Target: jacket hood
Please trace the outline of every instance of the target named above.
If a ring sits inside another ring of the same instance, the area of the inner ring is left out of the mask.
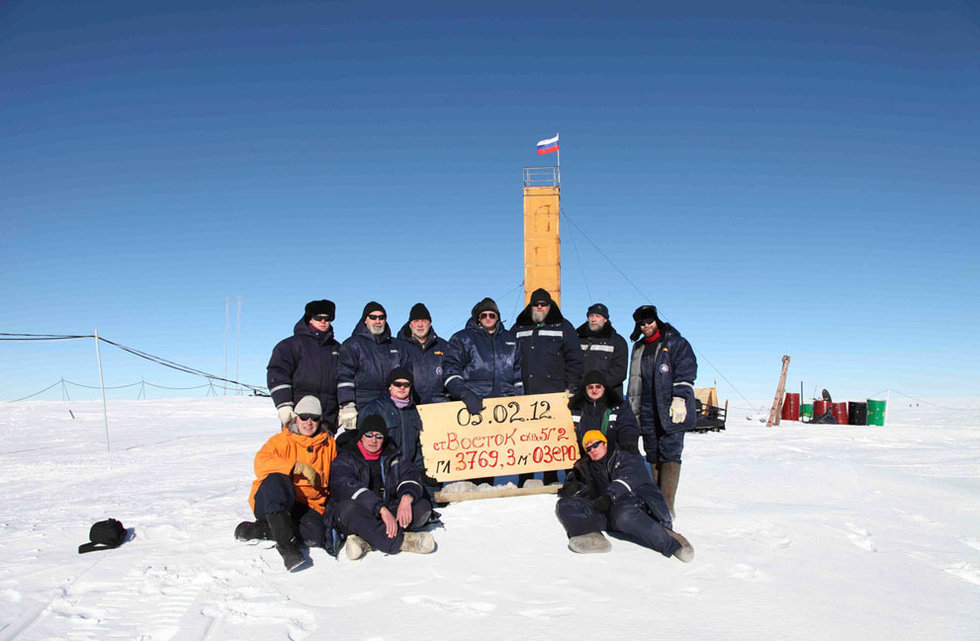
[[[326,342],[334,338],[334,329],[332,324],[323,332],[316,332],[311,329],[307,321],[302,318],[294,325],[293,335],[308,335],[322,342]]]
[[[581,338],[587,338],[591,337],[600,338],[610,338],[615,332],[610,320],[604,325],[598,332],[592,332],[587,321],[576,329],[577,335]]]
[[[607,409],[616,409],[622,404],[623,400],[620,396],[615,393],[605,380],[605,377],[596,370],[592,370],[584,375],[582,382],[579,388],[567,404],[570,409],[578,409],[594,402],[587,396],[586,385],[592,375],[599,374],[603,385],[605,386],[605,393],[595,404],[604,404]],[[598,380],[593,380],[590,382],[601,382]]]
[[[410,326],[411,321],[407,321],[401,328],[396,335],[397,338],[408,341],[413,341],[414,339]],[[423,346],[427,347],[433,343],[438,337],[434,327],[430,327],[430,331]]]
[[[549,324],[558,323],[564,320],[564,318],[557,303],[552,301],[549,312],[544,321],[545,324]],[[524,309],[516,319],[515,325],[534,325],[531,314],[533,300]]]
[[[287,427],[283,427],[280,431],[286,434],[289,439],[297,443],[303,448],[314,446],[321,444],[329,438],[333,438],[321,426],[316,433],[311,436],[306,436],[293,432]]]
[[[465,329],[475,329],[483,331],[485,334],[486,330],[482,326],[476,318],[470,317],[465,324]],[[507,331],[502,319],[500,319],[498,314],[498,321],[494,335],[496,335],[502,331]]]
[[[388,342],[391,338],[391,328],[390,324],[386,323],[384,331],[379,335],[372,334],[361,319],[352,332],[351,336],[360,336],[368,338],[378,343]]]

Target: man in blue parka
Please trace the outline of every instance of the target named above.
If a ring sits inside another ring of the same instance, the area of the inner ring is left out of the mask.
[[[583,371],[583,356],[577,334],[571,323],[563,317],[559,307],[546,289],[538,288],[532,292],[529,303],[518,317],[512,329],[521,347],[522,359],[522,372],[525,394],[535,394],[565,392],[571,396],[577,391]],[[558,471],[543,472],[543,482],[547,484],[558,482]],[[534,476],[530,472],[518,476],[519,486]]]
[[[428,523],[433,506],[424,496],[419,472],[387,437],[387,428],[381,416],[373,415],[365,418],[357,430],[344,432],[337,440],[338,455],[331,465],[329,481],[331,506],[337,529],[347,535],[346,552],[349,559],[356,560],[372,549],[391,554],[401,551],[428,553],[434,551],[435,543],[431,533],[418,531]]]
[[[444,363],[445,386],[452,399],[462,401],[470,414],[479,414],[483,409],[483,399],[521,395],[523,391],[521,363],[521,353],[514,335],[504,327],[497,304],[490,298],[484,298],[474,306],[464,329],[457,332],[450,339]],[[476,484],[493,482],[493,476],[473,479]]]
[[[601,303],[595,303],[587,309],[587,322],[576,328],[584,358],[583,368],[586,372],[595,369],[603,373],[614,394],[624,398],[623,385],[628,373],[629,347],[625,339],[612,327],[607,306]]]
[[[576,553],[610,552],[611,544],[602,534],[602,530],[622,533],[643,546],[685,562],[693,560],[694,550],[685,537],[673,531],[670,515],[663,497],[657,487],[651,481],[640,456],[616,448],[599,430],[590,430],[583,436],[581,443],[586,455],[578,460],[559,491],[556,513],[569,538],[569,548]]]
[[[497,304],[491,298],[485,298],[474,306],[464,329],[454,333],[448,344],[444,365],[445,386],[452,399],[463,401],[471,414],[478,414],[483,408],[482,399],[519,395],[523,394],[521,354],[515,336],[503,326]]]
[[[295,416],[294,406],[297,401],[307,395],[316,396],[322,409],[322,424],[331,434],[336,433],[338,424],[337,373],[340,344],[334,337],[332,325],[335,315],[335,305],[331,300],[313,300],[306,304],[303,317],[295,324],[292,336],[281,341],[274,347],[267,369],[267,384],[273,401],[278,411],[281,424],[286,427]]]
[[[432,326],[432,318],[426,306],[421,302],[414,305],[410,312],[409,319],[397,334],[397,339],[405,344],[414,378],[414,389],[422,404],[441,402],[449,400],[444,386],[443,363],[448,342],[439,337]]]
[[[579,443],[586,432],[596,429],[606,436],[608,441],[615,444],[618,448],[634,454],[638,454],[639,429],[637,421],[628,403],[622,397],[615,394],[611,388],[606,386],[605,374],[598,370],[590,370],[584,375],[580,389],[568,403],[576,433],[576,439]]]
[[[339,419],[344,429],[355,429],[357,412],[369,401],[382,396],[387,389],[384,383],[386,374],[396,367],[408,365],[408,355],[406,347],[402,342],[393,340],[387,321],[387,314],[382,304],[372,301],[365,305],[361,316],[350,337],[343,342],[339,351],[337,395],[340,408]]]
[[[635,309],[633,317],[636,324],[630,339],[636,341],[633,347],[628,386],[629,403],[640,422],[640,430],[646,455],[653,478],[663,494],[672,515],[679,478],[685,431],[694,428],[696,421],[694,383],[697,373],[697,360],[690,345],[673,326],[660,320],[655,306],[645,305]]]
[[[424,472],[423,458],[419,440],[422,424],[416,405],[416,397],[413,374],[408,368],[400,367],[389,372],[386,378],[387,390],[386,394],[365,404],[358,416],[358,426],[368,417],[375,415],[379,416],[384,420],[387,430],[387,436],[390,443],[409,459],[420,472]]]

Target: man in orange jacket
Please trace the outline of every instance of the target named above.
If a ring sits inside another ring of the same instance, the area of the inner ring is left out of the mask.
[[[295,406],[296,417],[265,443],[256,455],[254,463],[256,479],[253,483],[249,499],[256,521],[245,521],[236,526],[235,535],[238,540],[274,540],[288,571],[295,571],[305,566],[306,560],[299,548],[300,541],[311,547],[325,547],[332,542],[332,519],[325,512],[329,491],[327,487],[331,464],[337,453],[334,439],[321,425],[321,405],[315,396],[305,396]]]

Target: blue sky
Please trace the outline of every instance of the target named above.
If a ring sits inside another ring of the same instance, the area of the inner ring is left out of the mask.
[[[92,333],[219,375],[224,372],[226,299],[243,298],[239,377],[259,385],[274,342],[288,335],[306,300],[326,297],[338,302],[337,335],[347,337],[367,300],[382,301],[398,328],[414,302],[425,301],[442,336],[459,329],[476,299],[493,295],[511,322],[520,307],[522,272],[522,168],[555,162],[535,154],[535,141],[562,133],[563,310],[576,326],[593,300],[609,305],[614,325],[628,335],[632,308],[650,301],[689,338],[701,357],[699,383],[718,379],[722,397],[771,398],[783,353],[793,356],[788,386],[860,399],[890,388],[915,396],[976,395],[980,205],[980,8],[967,2],[905,3],[718,2],[659,8],[655,3],[348,3],[200,3],[7,2],[0,9],[0,332]],[[94,348],[85,343],[0,343],[0,400],[30,394],[61,378],[97,385]],[[107,386],[145,380],[178,386],[200,382],[103,346]]]

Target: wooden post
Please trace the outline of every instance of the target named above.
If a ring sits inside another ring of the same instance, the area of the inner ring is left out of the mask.
[[[790,362],[790,356],[784,355],[782,358],[782,369],[778,385],[775,396],[767,423],[767,427],[779,424],[781,416],[781,408],[783,403],[785,392],[785,385],[788,367]]]

